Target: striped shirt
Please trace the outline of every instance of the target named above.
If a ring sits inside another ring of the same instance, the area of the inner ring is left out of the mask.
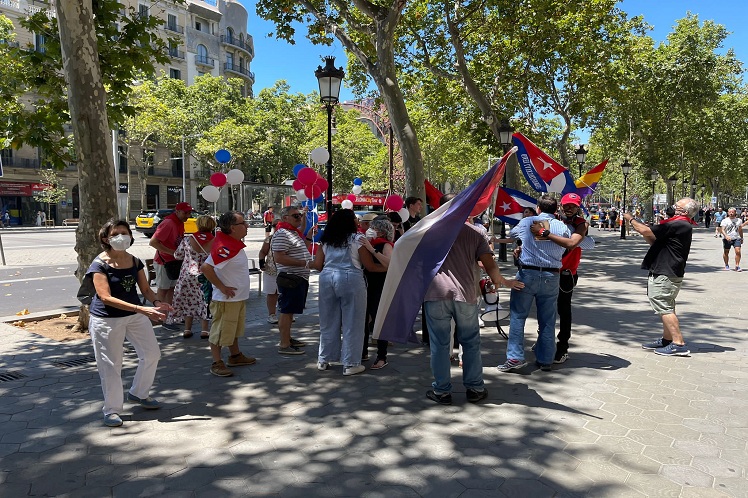
[[[280,229],[272,236],[271,249],[274,252],[279,252],[284,253],[294,259],[306,261],[311,261],[312,257],[303,239],[296,232],[285,229]],[[310,274],[310,270],[302,266],[289,266],[283,265],[276,260],[277,272],[285,272],[296,275],[302,276],[308,280]]]
[[[569,238],[571,237],[571,233],[568,227],[562,222],[554,218],[552,214],[542,213],[538,216],[525,218],[520,221],[510,232],[511,237],[522,240],[522,252],[520,257],[520,261],[523,266],[533,266],[547,268],[561,268],[561,260],[565,249],[559,245],[549,240],[536,240],[530,229],[533,222],[543,220],[548,220],[550,224],[549,230],[552,234]]]

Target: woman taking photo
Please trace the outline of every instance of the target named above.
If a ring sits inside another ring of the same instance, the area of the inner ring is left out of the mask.
[[[366,368],[360,363],[363,346],[366,309],[366,285],[361,264],[369,271],[387,271],[374,265],[371,254],[363,244],[364,235],[357,232],[357,221],[354,212],[348,209],[342,209],[331,216],[321,239],[321,245],[311,267],[320,271],[319,291],[320,341],[318,360],[318,370],[326,370],[330,363],[342,361],[344,369],[343,375],[348,376],[363,372]]]
[[[128,401],[138,404],[146,409],[159,409],[159,402],[149,396],[160,356],[160,352],[150,320],[163,320],[166,312],[171,310],[171,306],[158,300],[148,283],[143,263],[126,251],[133,243],[132,233],[129,224],[123,220],[110,220],[99,231],[99,240],[104,250],[95,258],[87,272],[92,275],[96,293],[91,302],[89,328],[104,396],[104,425],[111,427],[121,426],[123,422],[119,414],[123,408],[124,399],[121,375],[124,339],[130,341],[138,355],[138,366],[130,389],[127,395]],[[138,294],[138,288],[147,300],[158,306],[152,307],[141,305]]]
[[[203,215],[196,219],[198,232],[184,237],[174,254],[175,259],[184,261],[175,287],[172,306],[174,310],[171,315],[175,322],[184,321],[184,338],[190,338],[193,334],[192,329],[193,317],[199,318],[201,322],[201,339],[208,339],[209,334],[208,305],[205,299],[201,283],[198,279],[201,274],[200,268],[209,256],[213,243],[216,222],[211,216]]]
[[[365,248],[371,253],[375,265],[383,268],[384,272],[372,272],[365,270],[368,287],[367,292],[367,315],[366,334],[364,346],[364,356],[367,352],[369,336],[373,330],[374,324],[386,277],[386,273],[393,250],[394,228],[390,221],[385,216],[372,221],[366,235],[368,240],[364,243]],[[388,340],[377,340],[377,357],[375,363],[369,368],[376,370],[383,368],[387,365],[387,354]]]

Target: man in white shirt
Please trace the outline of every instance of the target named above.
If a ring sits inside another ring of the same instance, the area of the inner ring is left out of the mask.
[[[210,347],[213,359],[210,371],[213,375],[224,377],[232,376],[234,372],[222,362],[221,352],[222,347],[228,347],[230,352],[227,364],[231,367],[255,364],[257,359],[243,355],[238,346],[238,338],[243,336],[245,328],[246,302],[249,296],[249,284],[248,261],[242,240],[247,234],[247,225],[241,212],[230,211],[221,215],[218,222],[219,230],[216,235],[209,257],[201,267],[201,271],[213,285],[212,301],[210,305],[210,310],[213,317],[209,338]]]
[[[736,208],[732,207],[728,209],[727,219],[725,218],[719,223],[718,230],[723,238],[723,258],[725,265],[725,270],[730,270],[729,263],[729,258],[730,248],[734,246],[735,254],[735,270],[741,272],[740,264],[741,256],[741,248],[743,237],[742,220],[738,218]]]

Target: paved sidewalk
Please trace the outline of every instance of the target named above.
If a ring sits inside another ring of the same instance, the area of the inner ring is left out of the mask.
[[[394,346],[386,369],[343,378],[340,365],[322,373],[315,368],[318,314],[315,285],[310,296],[308,313],[297,318],[295,335],[310,342],[305,356],[285,357],[276,354],[277,329],[265,323],[264,301],[251,294],[243,351],[259,359],[255,366],[235,368],[236,377],[222,379],[209,374],[210,357],[206,342],[194,337],[186,341],[157,327],[162,353],[153,394],[165,407],[151,413],[126,404],[125,426],[111,429],[102,426],[100,385],[88,340],[59,344],[0,323],[0,496],[432,496],[436,497],[663,496],[683,497],[748,496],[748,348],[741,304],[748,274],[721,271],[721,244],[705,229],[697,231],[678,310],[692,354],[690,358],[661,357],[641,349],[639,343],[658,337],[661,328],[646,301],[646,273],[638,268],[647,246],[639,237],[592,231],[601,243],[585,260],[574,298],[575,326],[570,360],[547,373],[528,366],[518,373],[501,374],[493,367],[504,360],[505,343],[491,327],[483,330],[483,362],[489,398],[478,406],[466,403],[457,368],[453,368],[455,405],[443,408],[424,397],[431,381],[427,351],[419,346]],[[128,346],[123,377],[129,386],[136,360]],[[534,335],[535,323],[528,321],[527,355]]]

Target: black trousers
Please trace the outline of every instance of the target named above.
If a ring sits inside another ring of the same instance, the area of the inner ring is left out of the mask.
[[[556,358],[568,352],[569,344],[569,340],[571,336],[572,316],[572,308],[571,304],[573,292],[578,280],[578,275],[569,273],[562,272],[560,275],[559,288],[559,292],[557,300],[557,310],[559,317],[560,326],[558,336],[557,334]]]

